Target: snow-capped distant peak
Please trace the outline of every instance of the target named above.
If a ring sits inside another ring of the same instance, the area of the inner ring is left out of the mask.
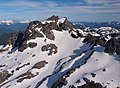
[[[22,20],[20,21],[18,22],[20,23],[30,23],[30,20]]]
[[[0,24],[6,24],[7,25],[14,24],[16,22],[13,20],[2,20],[1,22],[0,20]]]

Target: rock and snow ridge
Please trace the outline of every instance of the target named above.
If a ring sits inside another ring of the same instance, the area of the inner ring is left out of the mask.
[[[3,88],[119,88],[120,86],[120,69],[119,71],[120,65],[120,34],[118,30],[110,28],[107,28],[107,30],[102,28],[94,30],[84,29],[79,29],[75,28],[75,26],[70,23],[67,18],[60,18],[57,16],[53,16],[43,21],[45,22],[33,21],[31,22],[26,30],[22,32],[14,34],[8,41],[8,45],[1,47],[0,54],[0,87]]]

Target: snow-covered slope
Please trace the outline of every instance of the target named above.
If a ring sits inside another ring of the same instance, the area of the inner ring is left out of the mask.
[[[106,32],[105,28],[101,28],[93,32],[87,30],[83,30],[75,28],[67,19],[68,18],[60,18],[57,16],[53,16],[43,21],[45,22],[34,21],[30,23],[27,30],[18,34],[14,35],[9,39],[8,43],[9,44],[4,47],[2,45],[0,52],[0,87],[3,88],[101,88],[105,87],[110,88],[119,88],[120,86],[120,56],[119,58],[120,52],[120,44],[119,31],[113,31],[111,32],[112,29],[108,29]],[[101,30],[102,32],[99,31]]]

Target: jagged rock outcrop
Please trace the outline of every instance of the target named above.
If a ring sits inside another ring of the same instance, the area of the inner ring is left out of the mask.
[[[57,16],[53,16],[49,18],[43,21],[44,22],[34,21],[30,22],[29,26],[28,26],[27,30],[19,32],[13,35],[9,40],[9,44],[5,46],[1,46],[0,49],[0,88],[9,88],[7,87],[14,88],[12,87],[19,88],[64,88],[105,88],[103,87],[114,88],[119,87],[120,81],[119,72],[120,62],[120,40],[119,31],[115,29],[109,28],[103,28],[95,29],[91,30],[90,28],[82,29],[75,28],[68,20],[67,18],[60,18]],[[105,51],[106,53],[103,52]]]
[[[18,48],[18,51],[22,52],[23,51],[27,48],[32,46],[30,45],[32,44],[27,44],[27,40],[28,41],[31,39],[35,39],[39,37],[42,38],[46,37],[47,38],[54,41],[55,40],[55,36],[54,35],[53,30],[60,31],[64,31],[62,30],[66,31],[67,30],[71,31],[76,27],[73,25],[66,19],[68,18],[63,18],[61,19],[57,16],[53,16],[45,20],[45,23],[43,23],[39,21],[34,21],[30,22],[28,27],[27,30],[23,31],[13,35],[8,41],[9,44],[12,44],[13,48],[14,50],[14,48]],[[75,32],[77,33],[77,38],[81,36],[83,36],[78,32],[80,31]],[[76,35],[72,34],[70,35],[74,37]],[[56,50],[55,51],[56,53]],[[50,54],[51,56],[51,53]]]
[[[58,51],[58,47],[54,44],[46,44],[48,45],[44,45],[41,49],[43,51],[49,51],[48,55],[56,54]]]
[[[105,48],[105,52],[111,54],[109,55],[114,55],[115,53],[119,55],[120,55],[120,42],[118,37],[118,39],[114,38],[112,38],[109,40],[108,41],[106,44]]]
[[[106,42],[105,52],[111,54],[109,55],[113,55],[116,51],[116,50],[118,43],[117,39],[113,38],[109,39],[111,40],[108,40],[107,44]]]

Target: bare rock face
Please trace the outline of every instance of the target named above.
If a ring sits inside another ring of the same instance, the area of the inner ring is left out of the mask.
[[[64,18],[64,21],[62,22],[57,22],[61,20],[60,19],[58,16],[54,16],[54,15],[52,16],[44,21],[47,21],[44,23],[43,23],[39,21],[34,21],[30,22],[28,27],[27,30],[19,32],[13,35],[8,41],[9,45],[11,44],[13,47],[12,51],[13,50],[17,48],[18,50],[18,51],[22,52],[27,48],[29,47],[32,48],[38,45],[34,44],[36,43],[32,44],[34,43],[27,44],[27,41],[32,39],[36,39],[38,37],[43,38],[45,37],[51,40],[55,41],[55,38],[53,30],[60,31],[68,31],[68,32],[73,30],[76,27],[73,25],[66,19],[68,18]],[[50,55],[52,55],[52,53],[57,53],[57,47],[55,45],[51,44],[46,46],[47,48],[49,45],[49,49],[50,47],[52,48],[48,50],[50,51],[49,54]],[[77,36],[71,35],[74,39],[74,37],[80,38],[78,37],[82,36],[77,30]],[[46,22],[48,21],[50,21],[50,22]]]
[[[61,19],[57,16],[54,15],[45,20],[49,20],[56,21],[57,23],[58,19]]]
[[[23,74],[18,77],[17,82],[20,83],[24,80],[26,79],[30,79],[38,75],[35,75],[30,72],[27,72]]]
[[[27,44],[29,45],[28,46],[31,48],[33,48],[37,46],[37,43],[31,42]]]
[[[50,44],[52,43],[45,45],[40,49],[43,51],[49,51],[48,55],[56,54],[58,51],[58,47],[54,44]]]
[[[29,30],[34,31],[35,28],[39,28],[42,27],[42,23],[39,21],[31,21],[29,24],[28,28],[26,29]]]
[[[90,34],[88,34],[83,41],[83,43],[87,43],[94,42],[96,40],[95,37]]]
[[[14,46],[15,42],[17,39],[18,33],[13,33],[11,37],[7,40],[7,44],[11,45],[10,44],[13,46]]]
[[[9,75],[8,71],[3,71],[1,72],[0,73],[0,84],[6,80],[9,76]]]
[[[106,41],[104,37],[97,37],[90,34],[88,34],[83,41],[83,43],[95,43],[97,45],[105,46],[106,45]]]
[[[116,54],[120,55],[120,38],[118,38],[118,42],[116,50]]]
[[[90,81],[92,82],[89,82],[81,86],[76,87],[79,88],[106,88],[104,87],[99,83],[95,83],[94,81]]]
[[[70,85],[69,88],[107,88],[105,87],[104,87],[99,83],[92,81],[91,81],[88,79],[84,77],[83,76],[83,80],[87,83],[86,84],[79,86],[75,87],[74,85]]]
[[[45,34],[47,38],[51,40],[55,40],[55,37],[52,31],[53,28],[51,24],[47,23],[43,26],[42,32],[44,33],[44,36]]]
[[[97,39],[96,40],[96,44],[98,45],[105,46],[106,45],[106,41],[104,37]]]
[[[27,32],[22,31],[24,32],[20,32],[18,35],[14,45],[13,48],[18,47],[20,47],[24,41],[25,41],[27,36],[26,33]]]
[[[108,41],[106,44],[105,48],[105,52],[110,54],[111,55],[115,54],[118,43],[118,40],[113,38],[112,38],[109,40]]]
[[[66,17],[66,19],[64,23],[66,26],[67,27],[70,29],[76,28],[75,27],[71,22],[70,23]]]
[[[18,51],[23,52],[27,47],[28,49],[28,45],[26,41],[25,41],[18,47]]]
[[[40,69],[46,65],[47,64],[49,63],[47,62],[44,60],[45,61],[41,61],[37,63],[33,66],[33,68]]]

